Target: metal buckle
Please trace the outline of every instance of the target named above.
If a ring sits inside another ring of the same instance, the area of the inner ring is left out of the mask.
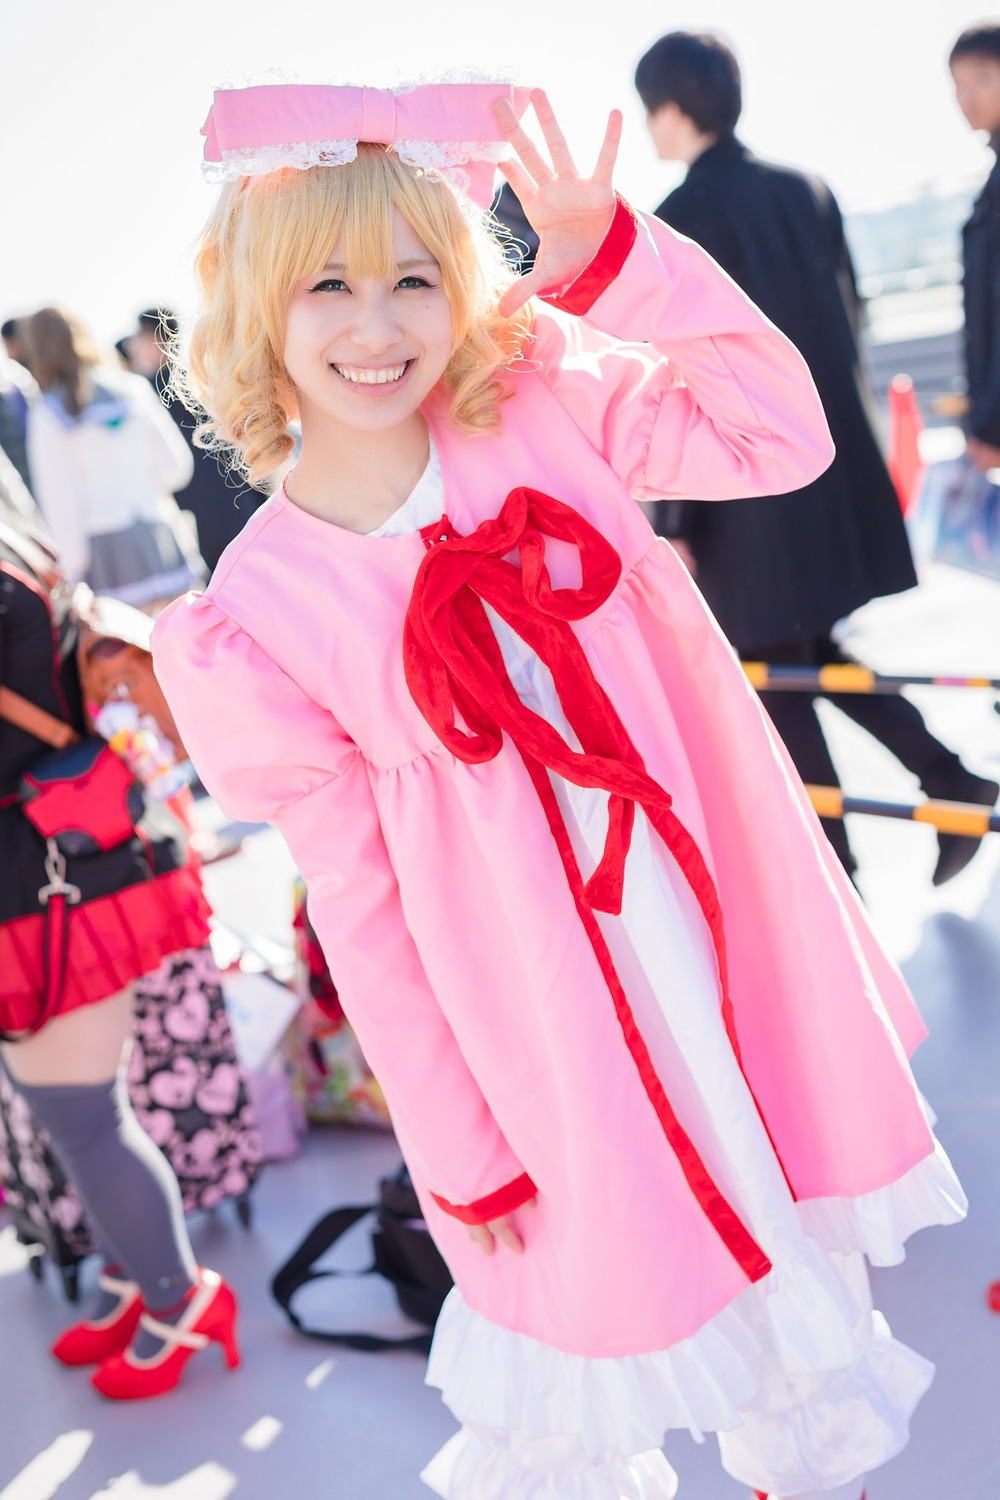
[[[69,905],[78,904],[82,899],[80,889],[66,881],[66,861],[54,840],[50,838],[46,840],[47,851],[45,869],[50,883],[39,890],[38,898],[41,905],[46,907],[51,897],[63,897]]]

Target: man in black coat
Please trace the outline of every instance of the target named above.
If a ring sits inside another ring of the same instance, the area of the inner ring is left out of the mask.
[[[197,420],[178,397],[170,390],[167,350],[179,327],[176,315],[166,308],[150,307],[138,314],[136,331],[127,341],[130,366],[151,382],[188,444],[194,459],[194,474],[189,484],[175,496],[179,507],[193,513],[197,527],[199,550],[210,572],[214,570],[223,552],[267,497],[228,475],[215,452],[195,446],[193,439]]]
[[[721,627],[743,659],[812,667],[845,660],[830,633],[836,622],[873,598],[909,589],[917,583],[900,506],[874,430],[858,354],[859,302],[839,208],[827,186],[815,178],[756,159],[734,134],[742,103],[739,67],[731,51],[713,35],[674,32],[660,39],[637,64],[636,87],[647,109],[647,125],[661,157],[687,163],[687,179],[656,209],[659,218],[702,245],[802,352],[816,381],[838,453],[832,466],[812,484],[791,494],[714,504],[675,502],[658,506],[657,530],[670,537],[688,563]],[[917,710],[903,698],[844,694],[832,699],[917,775],[928,796],[991,804],[1000,788],[966,770],[957,757],[930,734]],[[764,692],[762,698],[805,782],[839,784],[810,693]],[[943,835],[934,880],[939,885],[963,867],[979,845],[972,839]],[[849,873],[856,867],[841,820],[824,820],[831,842]]]
[[[983,471],[1000,466],[1000,24],[982,24],[964,31],[954,45],[949,59],[958,105],[972,129],[986,131],[997,159],[963,231],[965,340],[968,404],[965,420],[967,449],[970,459]]]

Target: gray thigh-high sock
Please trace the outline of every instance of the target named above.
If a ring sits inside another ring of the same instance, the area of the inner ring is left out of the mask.
[[[138,1285],[146,1305],[155,1312],[174,1308],[195,1282],[196,1264],[186,1228],[178,1183],[166,1159],[139,1124],[128,1097],[122,1070],[114,1080],[95,1085],[32,1086],[18,1082],[7,1061],[12,1080],[39,1123],[48,1131],[54,1149],[78,1191],[102,1247]]]

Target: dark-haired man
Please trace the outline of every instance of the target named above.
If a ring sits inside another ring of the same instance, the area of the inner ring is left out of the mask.
[[[1000,24],[981,24],[964,31],[953,46],[949,59],[958,106],[973,130],[986,132],[997,158],[963,232],[965,339],[968,404],[965,420],[968,457],[983,471],[1000,466]]]
[[[838,454],[830,468],[809,487],[791,494],[712,505],[689,502],[661,508],[660,530],[678,540],[719,623],[743,658],[813,667],[845,660],[830,633],[837,621],[873,598],[906,590],[917,582],[898,500],[876,437],[858,355],[859,306],[852,265],[837,202],[821,180],[755,158],[734,134],[742,108],[741,76],[734,54],[717,36],[676,31],[663,37],[639,60],[635,80],[660,157],[687,164],[687,178],[656,210],[661,219],[701,244],[805,355],[824,405]],[[973,774],[928,732],[918,711],[902,697],[840,695],[833,702],[886,746],[920,781],[928,796],[992,805],[1000,787]],[[837,775],[809,693],[763,693],[764,701],[805,782],[836,786]],[[937,885],[957,874],[978,848],[977,840],[941,834],[934,880]],[[842,822],[826,819],[824,826],[842,862],[853,875],[855,864]]]
[[[0,335],[7,357],[26,368],[28,363],[24,348],[22,335],[17,320],[13,318],[7,318],[0,326]]]

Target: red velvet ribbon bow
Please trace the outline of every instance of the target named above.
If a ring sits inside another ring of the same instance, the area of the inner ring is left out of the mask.
[[[421,712],[449,750],[467,763],[489,760],[498,754],[506,732],[525,760],[546,767],[572,783],[609,792],[609,826],[602,858],[584,890],[590,908],[616,914],[621,911],[624,870],[638,802],[654,817],[669,810],[671,798],[647,773],[632,741],[593,672],[570,622],[586,618],[609,599],[621,576],[621,559],[607,540],[574,509],[539,491],[523,487],[511,491],[496,519],[483,522],[471,536],[457,536],[447,519],[423,532],[430,548],[418,573],[404,629],[404,664],[409,689]],[[490,605],[548,668],[567,719],[582,749],[576,751],[546,720],[522,703],[509,678],[483,603]],[[545,536],[574,545],[578,552],[583,577],[578,587],[553,588],[545,559]],[[518,548],[520,567],[507,558]],[[466,727],[456,725],[456,710]]]

